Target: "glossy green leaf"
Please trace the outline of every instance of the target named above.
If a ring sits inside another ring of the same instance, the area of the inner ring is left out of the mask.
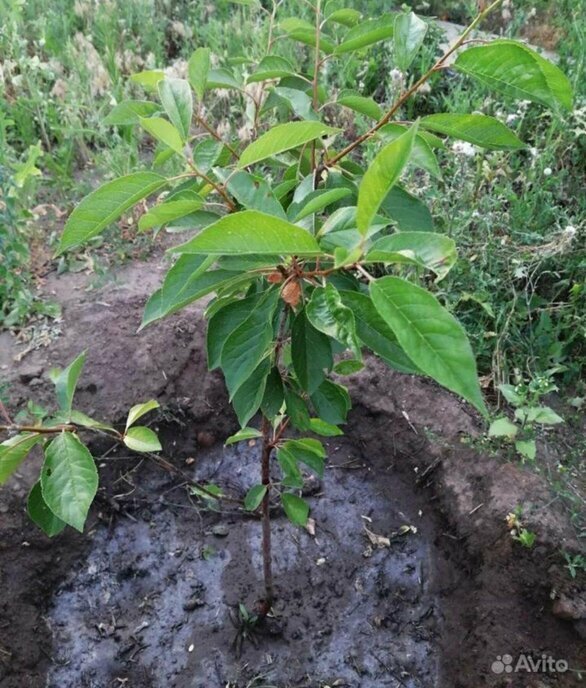
[[[318,477],[323,478],[324,473],[326,452],[321,442],[312,438],[304,438],[296,440],[289,440],[284,443],[283,447],[290,455],[294,457],[295,461],[303,463],[311,469]]]
[[[535,440],[517,440],[515,443],[515,448],[517,452],[530,461],[534,461],[536,457],[536,449],[537,449]]]
[[[156,206],[140,217],[138,224],[139,231],[146,231],[151,228],[161,226],[187,215],[199,209],[203,204],[203,199],[195,197],[191,199],[185,199],[173,201],[168,201]]]
[[[333,370],[337,375],[346,376],[354,374],[361,371],[364,367],[364,362],[360,360],[354,359],[344,359],[337,362],[334,366]],[[357,318],[357,332],[358,334],[359,326]],[[355,316],[356,319],[356,313]]]
[[[262,437],[262,433],[258,429],[249,427],[244,427],[236,433],[227,438],[224,444],[227,446],[238,442],[245,441]]]
[[[149,401],[132,406],[128,414],[126,424],[126,430],[132,425],[140,418],[147,413],[151,411],[160,407],[159,403],[155,400],[149,400]]]
[[[16,471],[33,447],[45,438],[40,434],[19,434],[6,440],[0,444],[0,485],[4,484],[12,474]]]
[[[229,175],[227,186],[228,192],[246,209],[258,210],[268,215],[272,215],[286,220],[287,216],[282,206],[275,196],[268,183],[261,177],[250,174],[245,171],[239,171]]]
[[[408,352],[410,359],[425,373],[445,387],[458,394],[475,406],[485,416],[486,409],[479,386],[474,356],[465,332],[460,324],[437,300],[429,291],[400,278],[387,276],[370,283],[371,298],[379,313],[393,331],[401,347]]]
[[[344,188],[335,188],[333,189],[317,190],[307,196],[304,201],[293,221],[297,222],[309,216],[322,210],[329,205],[335,203],[351,194],[351,190]]]
[[[229,214],[204,229],[190,241],[175,248],[171,251],[186,254],[227,255],[266,254],[314,256],[322,252],[313,236],[303,229],[279,218],[254,210],[246,210],[241,212]]]
[[[244,427],[259,409],[263,400],[266,386],[267,377],[271,368],[271,364],[269,358],[264,358],[246,381],[242,383],[237,390],[232,399],[232,405],[241,427]]]
[[[415,138],[409,164],[427,171],[437,179],[442,179],[442,176],[438,161],[431,146],[423,135],[420,127]],[[407,131],[406,126],[390,123],[381,128],[378,132],[388,141],[392,141],[397,139]]]
[[[85,197],[72,212],[66,223],[60,242],[57,254],[61,255],[64,251],[78,246],[95,236],[117,219],[127,210],[146,197],[159,190],[167,184],[167,180],[160,175],[150,172],[137,172],[106,183]]]
[[[306,431],[310,429],[310,422],[309,413],[305,402],[302,397],[289,387],[287,385],[284,390],[285,394],[285,404],[287,416],[289,417],[292,425],[299,430]]]
[[[296,316],[292,326],[291,343],[291,352],[293,368],[300,384],[304,390],[311,394],[324,380],[326,371],[330,370],[333,364],[331,345],[328,337],[313,326],[309,321],[304,310]]]
[[[491,150],[513,150],[525,147],[523,143],[515,133],[495,118],[480,114],[462,114],[442,113],[424,117],[420,121],[420,126],[476,145]]]
[[[316,121],[319,119],[317,114],[313,107],[312,98],[305,91],[295,88],[283,87],[279,86],[272,89],[263,107],[263,113],[279,105],[285,105],[293,114],[302,119]]]
[[[145,131],[176,153],[183,154],[184,140],[181,134],[173,124],[166,120],[160,117],[141,118],[138,121]]]
[[[250,511],[254,511],[260,506],[267,491],[267,486],[265,485],[258,484],[249,489],[244,499],[244,506],[246,510]]]
[[[210,69],[210,49],[205,47],[200,47],[194,51],[188,62],[188,75],[189,81],[200,103],[204,100],[207,80]]]
[[[161,444],[155,432],[149,428],[144,426],[133,426],[128,428],[124,436],[124,444],[133,451],[140,452],[154,452],[163,450]]]
[[[361,14],[358,10],[351,8],[341,8],[328,13],[326,11],[326,20],[341,24],[346,26],[351,27],[357,24],[361,18]]]
[[[401,13],[395,18],[394,29],[394,55],[397,66],[403,72],[407,71],[421,47],[425,38],[428,27],[427,23],[421,19],[413,12]]]
[[[409,231],[432,232],[434,229],[433,219],[427,206],[415,196],[411,194],[401,187],[396,184],[387,195],[381,205],[381,210],[393,220],[401,231]]]
[[[311,418],[309,421],[309,429],[316,434],[326,437],[331,437],[344,435],[343,434],[342,430],[335,425],[333,425],[319,418]]]
[[[376,120],[382,119],[384,113],[379,105],[371,98],[352,93],[342,93],[337,99],[337,103],[354,111]]]
[[[520,407],[515,410],[515,417],[523,423],[536,423],[546,425],[551,425],[563,423],[563,418],[562,418],[550,408],[546,406],[533,406],[531,407]]]
[[[291,76],[295,76],[295,69],[289,61],[282,57],[274,55],[268,55],[262,59],[255,70],[247,79],[247,83],[251,83]]]
[[[71,411],[73,398],[79,377],[85,364],[86,352],[84,351],[68,366],[64,370],[55,369],[51,370],[50,375],[52,381],[55,386],[55,391],[59,408],[67,414]]]
[[[299,488],[299,489],[303,487],[303,479],[295,457],[284,447],[280,447],[275,454],[283,473],[282,484],[286,487]]]
[[[324,136],[329,136],[339,133],[340,129],[334,128],[317,121],[299,121],[277,125],[248,145],[241,155],[237,166],[243,168],[283,152],[303,145]]]
[[[311,401],[319,418],[333,425],[341,424],[346,422],[347,414],[351,407],[350,399],[346,388],[329,380],[325,380],[311,395]]]
[[[354,352],[360,359],[360,348],[357,340],[354,316],[351,310],[343,304],[339,293],[333,285],[329,283],[324,287],[318,287],[313,291],[311,299],[306,307],[306,315],[313,327],[343,344]]]
[[[158,83],[159,96],[169,119],[179,133],[184,144],[189,136],[193,111],[193,102],[191,89],[189,84],[185,79],[170,78],[168,77]]]
[[[207,346],[208,368],[212,370],[220,366],[222,349],[228,336],[241,324],[246,320],[258,304],[260,299],[258,295],[251,296],[233,301],[218,309],[209,319],[207,333]]]
[[[568,110],[572,110],[573,100],[572,88],[569,80],[559,68],[522,43],[503,39],[494,41],[486,45],[470,47],[458,55],[453,67],[463,73],[473,77],[488,87],[513,98],[530,100],[554,109],[560,105]]]
[[[231,89],[242,90],[242,84],[238,78],[229,69],[223,68],[211,69],[209,70],[206,82],[206,90],[219,89]]]
[[[294,494],[285,492],[281,496],[283,507],[286,514],[289,519],[293,524],[301,526],[306,526],[309,514],[309,506],[303,499]]]
[[[228,163],[231,156],[229,149],[221,142],[211,138],[203,140],[193,148],[193,161],[198,170],[206,174],[216,166],[220,166]]]
[[[73,433],[63,432],[52,441],[45,450],[45,459],[41,472],[41,483],[43,499],[51,512],[64,522],[82,533],[87,514],[98,488],[98,473],[93,459],[89,451]]]
[[[383,201],[393,186],[399,179],[404,168],[409,160],[417,132],[417,123],[404,134],[384,147],[377,155],[364,175],[359,188],[356,218],[359,232],[364,236]]]
[[[397,263],[410,263],[434,271],[440,280],[444,278],[457,261],[456,245],[454,240],[445,235],[429,232],[399,232],[383,237],[375,242],[365,257],[365,261],[370,262]]]
[[[507,418],[503,417],[497,419],[491,423],[488,432],[488,437],[504,437],[513,438],[518,432],[518,427]]]
[[[266,417],[272,420],[282,409],[284,402],[284,390],[281,375],[278,368],[275,365],[271,370],[267,378],[264,396],[261,405],[261,410]]]
[[[152,91],[156,90],[159,81],[165,78],[165,73],[161,70],[147,70],[133,74],[129,77],[131,81],[142,86],[147,90]]]
[[[334,53],[337,55],[364,48],[377,42],[391,38],[394,32],[394,15],[388,13],[376,19],[371,19],[356,25],[349,30],[344,37],[343,41],[335,48]]]
[[[34,484],[29,494],[27,502],[27,512],[32,521],[49,537],[53,537],[60,533],[67,525],[50,510],[42,496],[42,490],[40,480]]]
[[[227,338],[221,352],[221,365],[231,399],[268,354],[273,341],[273,316],[276,309],[278,297],[278,291],[274,290],[263,298],[250,314]]]
[[[115,106],[112,110],[106,117],[103,122],[106,125],[120,126],[133,125],[139,122],[139,118],[144,117],[150,117],[160,110],[160,107],[155,103],[148,101],[129,100],[122,102]]]
[[[315,47],[316,43],[316,31],[315,26],[303,19],[295,17],[291,17],[281,21],[278,26],[292,39],[309,46]],[[334,44],[330,37],[321,32],[320,37],[319,46],[321,51],[330,54],[334,51]]]

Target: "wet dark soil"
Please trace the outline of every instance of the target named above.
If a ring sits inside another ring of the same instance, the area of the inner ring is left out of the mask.
[[[101,490],[84,536],[67,531],[51,542],[27,523],[23,504],[41,457],[32,458],[0,493],[0,688],[54,688],[155,688],[334,687],[477,688],[481,686],[537,688],[581,686],[577,669],[585,667],[583,581],[570,579],[559,550],[581,551],[567,517],[541,477],[518,466],[477,453],[460,440],[479,433],[477,421],[460,402],[428,382],[388,371],[373,360],[366,371],[349,381],[355,405],[343,440],[329,442],[329,464],[323,481],[307,487],[316,534],[292,526],[274,506],[275,572],[279,595],[274,618],[255,633],[257,644],[245,639],[239,659],[232,645],[237,632],[228,613],[240,603],[252,610],[262,593],[258,520],[227,505],[211,511],[178,478],[154,464],[94,447],[101,475]],[[198,479],[211,479],[239,497],[257,479],[256,447],[223,448],[222,441],[235,427],[220,377],[206,372],[201,315],[195,308],[137,336],[142,303],[159,276],[149,264],[130,267],[121,282],[96,295],[74,281],[55,284],[64,308],[63,336],[46,349],[32,352],[18,365],[13,364],[14,344],[0,338],[0,365],[9,381],[13,409],[30,396],[47,404],[51,393],[44,372],[87,347],[88,361],[78,397],[79,408],[105,419],[119,419],[129,405],[155,396],[164,408],[158,421],[168,459]],[[493,671],[497,656],[523,654],[538,658],[544,655],[567,661],[571,670],[562,674]],[[536,546],[528,551],[512,540],[504,522],[508,512],[523,504],[527,526],[537,534]]]

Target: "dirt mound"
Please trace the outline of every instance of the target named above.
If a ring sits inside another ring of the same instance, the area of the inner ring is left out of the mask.
[[[371,360],[368,370],[350,381],[355,404],[344,441],[330,443],[330,466],[310,497],[316,525],[315,537],[295,529],[276,511],[276,569],[280,598],[277,621],[258,636],[259,648],[246,641],[239,660],[230,647],[236,632],[229,619],[228,609],[243,601],[250,609],[260,594],[257,521],[232,510],[203,510],[183,486],[160,469],[113,453],[99,463],[103,482],[86,538],[66,531],[52,544],[25,521],[23,497],[35,471],[35,460],[28,462],[19,476],[0,491],[0,687],[157,686],[279,686],[389,686],[473,688],[480,686],[578,686],[576,672],[506,672],[521,654],[536,660],[545,655],[567,662],[571,670],[586,666],[580,630],[580,591],[561,566],[559,548],[579,549],[571,528],[540,477],[494,458],[482,457],[458,441],[460,436],[478,433],[475,419],[459,401],[427,381],[393,373]],[[131,404],[154,396],[163,404],[162,427],[166,455],[185,469],[187,456],[197,460],[187,468],[241,493],[257,478],[253,447],[231,451],[207,447],[212,436],[221,441],[235,426],[219,376],[206,372],[201,315],[195,308],[137,335],[142,305],[158,276],[148,264],[132,267],[120,281],[134,285],[130,290],[109,287],[97,296],[74,290],[67,281],[58,283],[64,305],[64,335],[49,348],[31,353],[18,367],[11,364],[15,349],[4,339],[0,364],[9,365],[10,392],[16,405],[29,396],[49,400],[50,387],[42,376],[53,364],[63,364],[87,347],[88,361],[78,398],[81,409],[107,419],[119,419]],[[537,546],[527,551],[511,539],[503,519],[518,504],[528,505],[528,526],[538,534]],[[365,528],[391,541],[377,550]],[[109,447],[94,447],[97,457]],[[402,525],[415,526],[397,536]]]

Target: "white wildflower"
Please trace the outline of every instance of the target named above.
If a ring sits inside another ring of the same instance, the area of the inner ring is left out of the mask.
[[[516,123],[518,119],[518,114],[513,113],[506,116],[506,124],[508,125],[512,125]]]
[[[391,82],[393,87],[398,89],[402,88],[404,81],[404,75],[402,71],[396,68],[393,68],[390,73]]]
[[[546,167],[543,171],[543,175],[547,177],[551,176],[553,172],[551,168],[550,167]]]
[[[452,149],[455,154],[465,157],[474,157],[476,154],[476,147],[468,142],[462,141],[457,141],[452,144]]]

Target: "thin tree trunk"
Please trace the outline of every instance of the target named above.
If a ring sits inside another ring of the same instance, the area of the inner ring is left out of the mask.
[[[272,449],[270,445],[269,434],[270,430],[268,421],[263,417],[263,441],[261,459],[261,480],[263,485],[268,486],[262,502],[262,541],[263,573],[264,577],[266,601],[269,607],[271,606],[274,598],[274,592],[272,567],[271,537],[269,503],[270,503],[270,458]]]

